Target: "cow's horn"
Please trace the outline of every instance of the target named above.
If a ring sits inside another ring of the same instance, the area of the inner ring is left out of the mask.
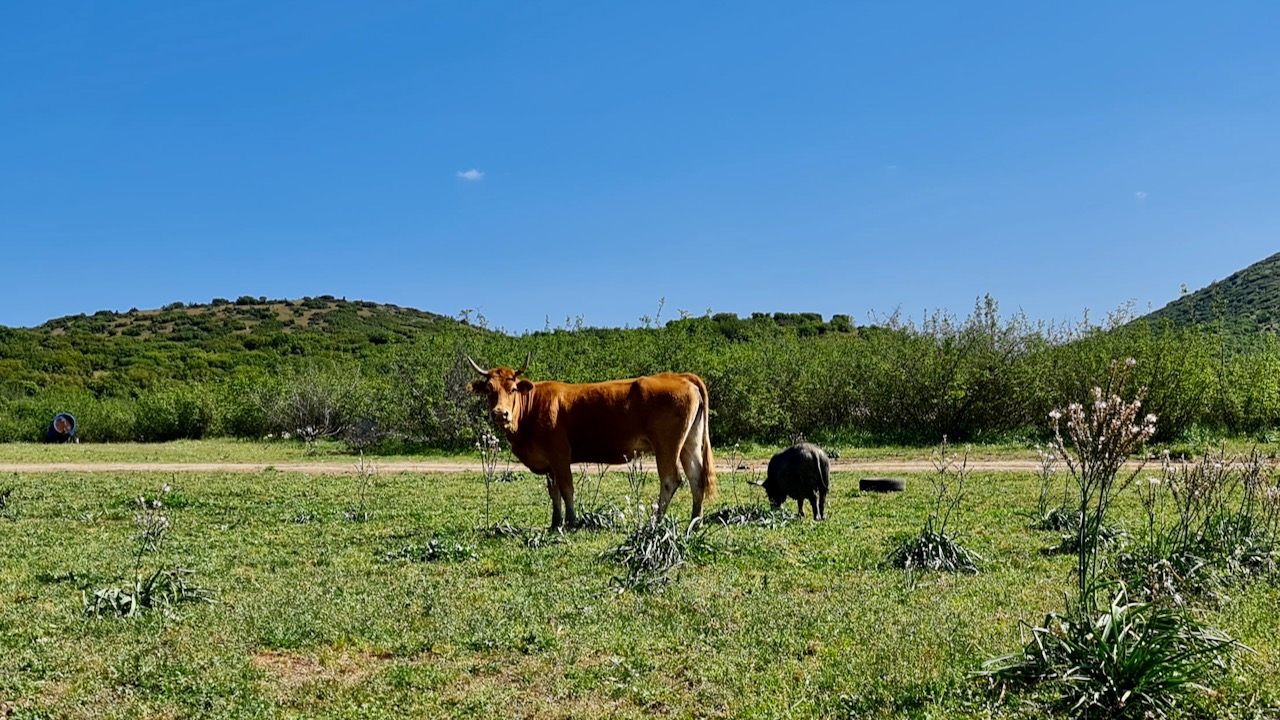
[[[515,376],[519,376],[527,370],[529,363],[531,359],[531,351],[529,351],[526,356],[526,359],[524,363],[521,368],[515,371]]]
[[[463,355],[475,372],[482,376],[488,376],[488,373],[478,365],[468,356]]]

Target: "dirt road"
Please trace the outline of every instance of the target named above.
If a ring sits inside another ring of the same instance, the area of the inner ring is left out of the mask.
[[[354,463],[332,461],[328,462],[240,463],[221,462],[199,463],[114,462],[16,463],[0,463],[0,474],[23,473],[118,473],[139,472],[174,473],[198,472],[205,473],[261,473],[269,470],[316,475],[350,475],[359,472]],[[832,472],[875,473],[908,473],[931,472],[936,468],[929,460],[839,460],[832,462]],[[443,473],[480,472],[479,463],[441,460],[370,462],[381,473]],[[1035,472],[1039,466],[1037,462],[1028,460],[969,460],[968,466],[971,471]],[[742,470],[756,469],[763,473],[768,460],[753,460],[746,463]],[[718,464],[717,474],[729,474],[734,468]],[[524,467],[513,463],[512,470],[525,471]],[[610,469],[620,471],[624,466],[617,466]]]

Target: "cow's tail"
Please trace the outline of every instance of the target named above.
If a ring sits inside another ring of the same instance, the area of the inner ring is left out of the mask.
[[[717,491],[715,468],[709,429],[709,397],[707,388],[704,381],[696,375],[691,375],[691,379],[698,388],[701,400],[695,424],[700,426],[701,446],[695,450],[701,455],[702,476],[705,499],[712,499],[716,497]]]

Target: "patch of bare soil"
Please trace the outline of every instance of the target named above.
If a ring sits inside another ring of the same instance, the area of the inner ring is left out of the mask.
[[[278,689],[290,692],[310,683],[335,684],[345,686],[357,685],[381,668],[387,656],[370,653],[342,653],[318,657],[278,651],[263,651],[253,656],[250,661],[253,666],[263,671],[272,685]]]

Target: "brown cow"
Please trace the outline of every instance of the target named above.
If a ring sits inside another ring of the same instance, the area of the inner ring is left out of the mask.
[[[520,370],[503,367],[484,370],[468,357],[467,361],[482,378],[469,384],[471,393],[486,395],[493,425],[503,430],[516,457],[534,473],[548,475],[548,489],[552,505],[552,528],[559,528],[567,517],[568,527],[576,526],[571,465],[575,463],[623,464],[643,452],[653,452],[662,486],[656,514],[664,514],[672,496],[681,483],[680,466],[689,479],[693,497],[693,518],[700,517],[704,498],[715,497],[716,486],[708,423],[709,406],[706,385],[698,375],[667,373],[631,379],[581,384],[550,381],[533,382],[520,376],[528,368],[529,356]],[[561,500],[566,508],[562,517]]]

